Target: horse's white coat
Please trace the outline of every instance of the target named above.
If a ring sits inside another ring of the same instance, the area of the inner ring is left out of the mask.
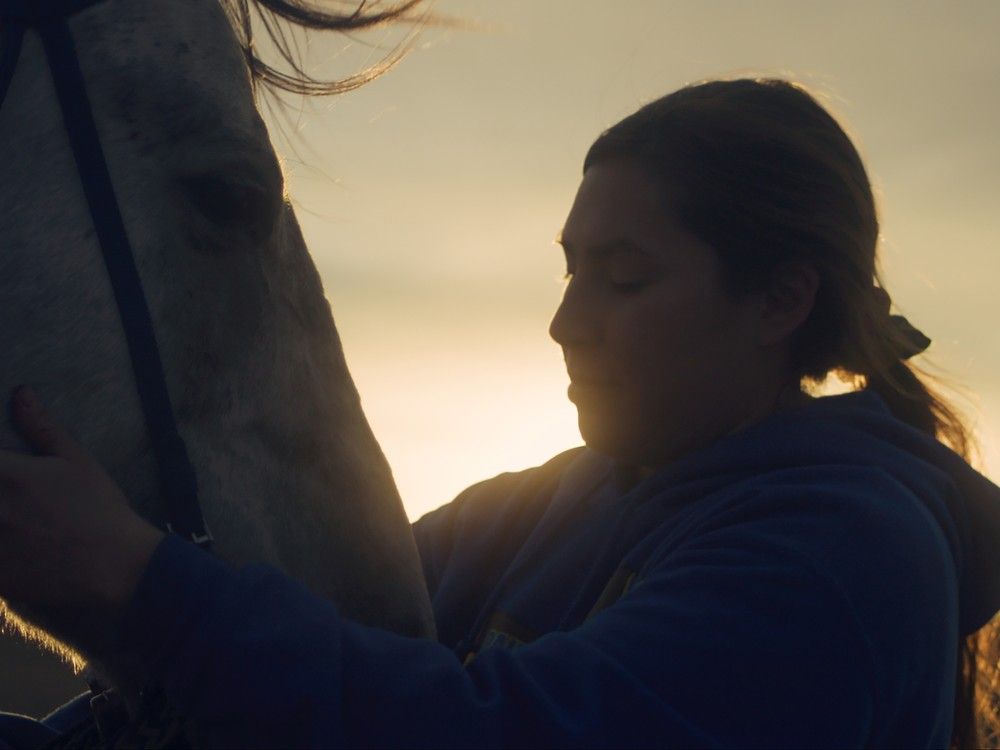
[[[253,100],[248,72],[227,19],[215,0],[107,0],[73,17],[71,24],[103,146],[152,314],[178,423],[199,477],[201,502],[220,556],[235,563],[265,561],[276,564],[353,617],[409,633],[431,633],[433,624],[413,540],[387,465],[362,414],[319,279],[283,193],[281,173]],[[122,485],[137,511],[158,522],[164,520],[148,443],[120,323],[39,40],[30,32],[0,118],[0,396],[19,383],[33,383],[41,396]],[[0,421],[0,447],[21,447],[4,411]]]

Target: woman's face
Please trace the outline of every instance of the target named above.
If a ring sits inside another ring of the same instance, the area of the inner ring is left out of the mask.
[[[562,232],[561,243],[565,251],[569,278],[562,302],[550,326],[551,337],[562,346],[570,379],[569,398],[577,407],[581,435],[591,448],[629,463],[655,467],[702,446],[770,412],[781,389],[772,347],[759,347],[761,306],[758,296],[733,299],[722,288],[720,264],[714,249],[686,231],[672,218],[669,192],[634,163],[622,160],[596,164],[587,170]]]

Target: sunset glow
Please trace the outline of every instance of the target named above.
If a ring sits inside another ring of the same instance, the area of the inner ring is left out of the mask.
[[[296,149],[276,134],[307,241],[322,275],[367,413],[392,466],[411,519],[449,500],[465,486],[503,471],[534,465],[580,442],[559,352],[545,332],[560,295],[561,256],[552,243],[574,195],[585,150],[603,128],[650,100],[695,79],[739,73],[793,76],[819,93],[858,138],[884,212],[883,262],[888,288],[898,308],[935,341],[927,355],[953,378],[980,395],[977,415],[989,474],[1000,477],[1000,316],[993,281],[1000,271],[1000,169],[1000,103],[993,92],[1000,77],[1000,55],[992,37],[1000,24],[1000,4],[726,2],[584,2],[580,0],[440,0],[437,12],[478,24],[475,30],[428,29],[400,67],[355,93],[308,105],[294,121]],[[381,53],[337,38],[313,41],[308,60],[329,63],[334,74],[377,57]]]

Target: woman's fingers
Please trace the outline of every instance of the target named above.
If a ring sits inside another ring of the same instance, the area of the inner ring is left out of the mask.
[[[62,635],[80,639],[90,638],[73,619],[81,606],[101,608],[110,619],[121,608],[134,589],[162,534],[134,513],[120,487],[93,456],[48,411],[29,388],[20,387],[14,392],[9,411],[18,431],[36,455],[10,450],[0,450],[0,597],[21,601],[38,616],[45,615],[47,627]]]
[[[43,406],[32,388],[25,384],[15,389],[11,402],[11,414],[16,428],[21,436],[36,454],[61,457],[70,460],[86,460],[89,464],[89,455],[69,433],[65,428],[55,422],[48,410]]]

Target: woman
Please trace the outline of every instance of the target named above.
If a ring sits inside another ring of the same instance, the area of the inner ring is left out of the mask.
[[[481,482],[414,525],[437,618],[440,643],[410,639],[352,623],[277,572],[262,566],[236,570],[139,520],[104,474],[23,389],[14,399],[15,418],[40,457],[1,456],[0,595],[54,609],[95,608],[175,709],[190,720],[193,740],[208,745],[635,746],[976,746],[969,637],[1000,609],[1000,491],[962,460],[969,444],[961,422],[905,361],[930,343],[890,309],[876,272],[877,218],[865,169],[843,130],[802,88],[781,80],[734,80],[693,85],[651,103],[601,135],[585,158],[583,181],[562,232],[569,282],[550,331],[564,351],[585,448],[569,451],[538,468]],[[811,398],[802,388],[834,371],[866,387],[839,397]]]

